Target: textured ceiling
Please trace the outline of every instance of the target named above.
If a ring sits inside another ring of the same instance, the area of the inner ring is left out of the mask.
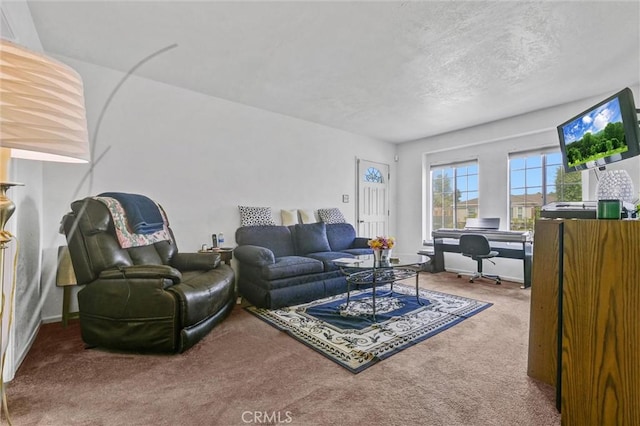
[[[417,2],[212,2],[201,1],[85,2],[28,1],[45,51],[116,69],[126,72],[148,55],[174,43],[178,45],[136,69],[137,75],[232,101],[391,142],[402,142],[450,131],[596,95],[608,94],[640,81],[640,10],[638,1],[564,2],[473,1]]]

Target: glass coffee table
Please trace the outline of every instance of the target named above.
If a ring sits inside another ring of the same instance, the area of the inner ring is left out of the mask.
[[[375,261],[373,255],[358,256],[354,258],[340,258],[333,261],[347,277],[347,299],[345,308],[349,306],[351,287],[353,286],[357,288],[364,285],[372,287],[372,317],[375,322],[376,308],[376,297],[388,297],[393,295],[393,284],[397,281],[415,277],[416,299],[419,304],[423,304],[419,297],[418,272],[422,265],[426,264],[430,260],[427,256],[407,254],[394,255],[388,262]],[[378,287],[386,284],[390,284],[390,291],[380,292]]]

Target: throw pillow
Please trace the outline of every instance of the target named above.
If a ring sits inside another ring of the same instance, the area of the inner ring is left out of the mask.
[[[326,252],[331,250],[326,233],[326,224],[321,222],[310,224],[299,224],[295,225],[296,246],[299,254],[305,254],[319,252]]]
[[[261,226],[276,225],[273,219],[270,207],[258,207],[242,206],[238,206],[240,211],[241,226]]]
[[[314,211],[313,209],[300,209],[298,210],[300,217],[301,223],[306,224],[312,223],[316,223],[317,222]]]
[[[319,209],[318,212],[321,221],[329,224],[336,223],[347,223],[341,211],[337,208],[328,208],[326,209]]]
[[[298,211],[295,209],[291,210],[281,210],[282,225],[284,226],[288,226],[295,225],[299,223],[298,216]]]

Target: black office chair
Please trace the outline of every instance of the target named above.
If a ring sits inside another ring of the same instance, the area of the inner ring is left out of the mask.
[[[486,259],[495,264],[496,263],[488,259],[498,256],[498,252],[491,250],[488,240],[483,234],[464,234],[460,236],[459,244],[462,255],[477,261],[477,271],[474,275],[470,277],[469,282],[473,283],[476,278],[485,278],[495,280],[497,285],[501,284],[500,276],[494,275],[483,274],[483,260]],[[463,275],[458,274],[458,278]]]

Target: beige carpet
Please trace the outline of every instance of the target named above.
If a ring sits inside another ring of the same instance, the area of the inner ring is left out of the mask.
[[[530,291],[520,289],[518,284],[505,282],[500,286],[480,281],[472,284],[449,273],[434,274],[422,273],[419,284],[423,287],[491,302],[493,306],[456,326],[405,350],[356,375],[350,372],[238,307],[202,341],[184,354],[171,356],[138,355],[83,348],[77,321],[64,330],[59,323],[43,325],[34,345],[8,388],[9,407],[14,425],[235,425],[258,424],[325,425],[559,425],[560,421],[555,406],[553,389],[528,377],[526,373]]]

